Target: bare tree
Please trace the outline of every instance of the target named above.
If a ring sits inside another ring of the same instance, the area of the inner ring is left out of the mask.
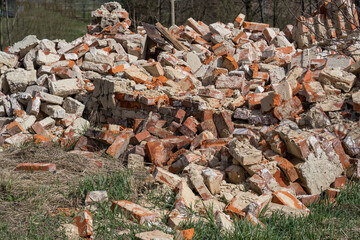
[[[10,30],[9,21],[9,7],[8,0],[6,0],[6,20],[7,28],[8,42],[9,47],[11,44]]]
[[[4,8],[3,7],[3,1],[5,0],[0,0],[0,5],[1,3],[0,9],[1,13],[0,18],[0,49],[3,49],[3,26],[2,21]]]

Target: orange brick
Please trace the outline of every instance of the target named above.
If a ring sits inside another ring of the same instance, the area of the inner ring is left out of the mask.
[[[84,55],[85,55],[85,53],[89,51],[89,48],[87,44],[86,43],[81,45],[80,45],[71,50],[71,53],[74,53],[78,55],[78,57],[80,57]]]
[[[253,73],[253,78],[256,79],[262,79],[267,81],[268,79],[269,81],[269,74],[265,72],[262,72],[256,71],[254,72]]]
[[[254,109],[259,108],[261,104],[261,100],[267,96],[269,94],[267,93],[251,93],[247,95],[248,100],[248,104],[250,109]]]
[[[309,82],[314,81],[314,77],[313,79],[314,75],[313,72],[310,70],[308,70],[305,74],[303,78],[302,77],[302,82]]]
[[[228,53],[228,49],[226,47],[223,42],[221,42],[217,44],[212,47],[213,51],[214,52],[216,56],[220,56],[224,55]]]
[[[294,196],[288,192],[284,191],[276,191],[278,192],[273,192],[273,197],[272,202],[283,205],[298,209],[302,209],[308,211],[310,211]]]
[[[194,237],[195,233],[195,232],[194,228],[190,228],[192,229],[181,230],[181,234],[180,234],[183,240],[190,240]]]
[[[37,134],[35,135],[34,136],[34,140],[35,144],[40,144],[51,143],[51,139],[50,139],[38,134]]]
[[[265,228],[265,226],[257,217],[250,213],[248,213],[245,218],[245,220],[252,224],[252,225],[256,226],[260,226],[261,228]]]
[[[113,67],[109,70],[109,72],[110,74],[115,75],[116,73],[123,72],[126,70],[125,65],[118,65]]]
[[[239,67],[236,61],[233,57],[234,56],[228,55],[227,55],[224,60],[223,63],[223,67],[229,70],[229,71],[233,71],[239,68]]]
[[[242,202],[238,200],[235,196],[226,207],[225,209],[225,213],[233,217],[238,217],[242,218],[242,219],[246,217],[246,215],[245,208],[248,206],[240,203]]]
[[[16,166],[16,170],[19,171],[47,171],[51,172],[56,171],[56,165],[52,163],[21,163]]]
[[[261,32],[266,29],[265,28],[269,27],[269,24],[267,24],[251,22],[244,21],[243,26],[244,29],[257,32]]]

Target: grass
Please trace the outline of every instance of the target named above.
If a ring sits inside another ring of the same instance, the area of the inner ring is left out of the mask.
[[[9,20],[11,41],[11,45],[21,40],[28,35],[36,35],[38,39],[48,39],[52,40],[59,39],[64,39],[69,42],[83,35],[88,31],[86,27],[90,21],[89,19],[83,20],[75,18],[63,16],[60,12],[57,12],[50,9],[45,9],[45,7],[39,4],[29,2],[29,3],[24,4],[24,10],[15,18],[10,18]],[[4,48],[9,45],[5,21],[3,21],[3,36]]]
[[[145,170],[132,172],[121,167],[116,167],[114,160],[104,159],[105,167],[102,171],[85,173],[78,172],[79,168],[66,166],[71,162],[68,155],[61,155],[56,158],[49,154],[50,150],[41,153],[41,150],[24,147],[20,152],[7,153],[0,154],[0,239],[65,239],[64,232],[59,230],[61,225],[71,223],[73,215],[69,217],[58,215],[52,217],[49,213],[60,207],[66,207],[84,209],[84,198],[89,191],[104,190],[108,192],[109,202],[92,205],[90,211],[93,215],[95,239],[135,239],[136,233],[158,229],[174,235],[175,231],[166,227],[167,215],[174,207],[175,195],[167,186],[147,181],[148,176]],[[242,220],[236,221],[234,232],[224,232],[216,226],[211,209],[207,209],[205,213],[194,212],[198,217],[198,221],[188,221],[181,224],[180,229],[196,228],[194,239],[264,239],[268,240],[277,239],[360,239],[360,183],[352,183],[342,190],[338,197],[335,205],[328,201],[322,201],[309,207],[311,211],[310,216],[303,218],[288,217],[277,213],[270,216],[261,215],[259,219],[265,224],[265,229],[250,224]],[[113,200],[129,200],[164,215],[159,224],[136,224],[110,209]],[[17,163],[34,158],[42,158],[43,163],[47,161],[45,154],[49,155],[65,172],[60,171],[55,174],[39,173],[17,173],[12,170]],[[86,166],[92,162],[85,160],[78,159],[76,164],[88,170]],[[129,231],[127,235],[120,235],[123,230]],[[50,151],[54,155],[55,149]]]

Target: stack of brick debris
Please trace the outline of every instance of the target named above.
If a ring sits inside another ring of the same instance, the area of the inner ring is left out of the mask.
[[[279,210],[289,214],[305,216],[310,212],[306,206],[318,199],[324,192],[333,199],[348,179],[360,179],[360,128],[359,124],[360,104],[360,62],[356,54],[343,56],[341,40],[352,39],[352,47],[360,45],[359,34],[354,26],[360,26],[356,15],[351,22],[344,23],[344,17],[331,15],[329,10],[337,1],[325,1],[313,19],[300,18],[296,26],[287,25],[283,30],[262,23],[246,22],[244,14],[239,14],[234,23],[225,24],[218,22],[209,25],[191,18],[182,26],[171,26],[168,30],[159,23],[155,26],[144,22],[135,34],[129,28],[131,23],[128,13],[116,2],[107,3],[93,13],[94,21],[88,28],[89,33],[69,43],[63,40],[39,40],[34,36],[29,36],[0,53],[0,84],[1,88],[0,123],[0,143],[5,147],[13,145],[18,146],[28,141],[46,145],[56,142],[64,146],[75,146],[71,152],[94,158],[103,151],[115,158],[123,158],[129,168],[152,172],[153,180],[168,185],[177,193],[175,208],[169,215],[168,224],[175,229],[183,220],[191,218],[189,208],[197,204],[198,200],[213,206],[216,222],[220,227],[231,230],[233,219],[245,219],[254,224],[263,224],[256,218],[265,205],[270,205],[269,211]],[[149,210],[120,199],[113,203],[113,209],[121,208],[139,222],[158,221],[158,216]],[[87,210],[77,217],[80,236],[87,237],[93,233],[89,224],[91,215]],[[26,163],[18,166],[16,170],[34,170],[57,171],[54,164]],[[357,14],[352,4],[342,0],[341,15]],[[331,34],[326,38],[333,38],[332,45],[327,45],[317,37],[320,33]],[[311,21],[327,23],[314,26],[315,36],[308,28]]]

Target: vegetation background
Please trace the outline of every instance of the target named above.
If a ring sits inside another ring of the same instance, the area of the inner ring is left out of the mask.
[[[29,34],[34,34],[41,39],[45,38],[50,39],[63,39],[70,41],[86,33],[86,25],[91,21],[91,12],[97,8],[102,4],[111,0],[0,0],[0,13],[0,49],[3,49],[22,39]],[[175,6],[176,24],[180,25],[185,23],[188,18],[192,17],[196,20],[201,20],[208,24],[218,21],[226,23],[233,22],[236,17],[240,12],[246,14],[246,21],[268,22],[271,26],[283,28],[287,24],[295,24],[297,16],[302,15],[309,16],[324,0],[297,0],[293,1],[281,0],[175,0]],[[133,30],[142,22],[154,23],[159,20],[164,26],[169,26],[171,21],[170,10],[170,0],[117,0],[130,14]],[[7,17],[6,2],[9,10],[9,17]],[[355,1],[355,4],[360,7],[360,1]]]

